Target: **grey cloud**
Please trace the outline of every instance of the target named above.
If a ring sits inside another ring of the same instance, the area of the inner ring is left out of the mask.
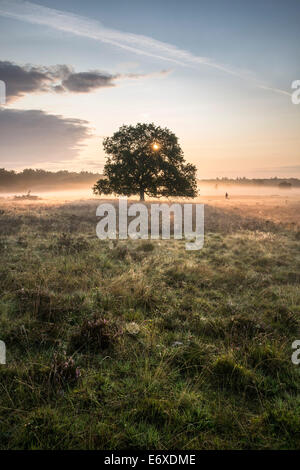
[[[47,66],[39,66],[27,65],[23,66],[7,61],[0,61],[0,79],[6,83],[6,96],[8,103],[29,93],[47,92],[64,93],[68,92],[79,93],[88,93],[100,88],[116,86],[116,80],[123,79],[138,79],[153,76],[164,76],[170,72],[165,70],[157,72],[146,74],[111,74],[97,70],[93,71],[75,73],[72,67],[64,64],[46,67]]]
[[[7,101],[11,101],[12,99],[20,97],[27,93],[31,93],[38,90],[43,91],[48,87],[51,82],[51,78],[46,71],[38,67],[26,66],[22,67],[9,61],[0,61],[0,79],[4,81],[6,85],[6,93]]]
[[[2,109],[0,112],[0,131],[1,153],[0,159],[1,165],[8,167],[14,166],[29,165],[37,163],[60,161],[68,159],[75,159],[84,140],[90,136],[87,121],[76,119],[70,119],[60,116],[47,114],[39,110],[30,110]]]
[[[118,77],[108,74],[95,71],[90,72],[72,73],[66,79],[62,81],[62,86],[63,88],[73,92],[81,92],[86,93],[98,88],[115,86],[113,80]]]

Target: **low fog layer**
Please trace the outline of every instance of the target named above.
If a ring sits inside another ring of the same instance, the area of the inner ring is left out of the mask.
[[[218,184],[217,186],[214,184],[199,184],[199,197],[193,201],[197,201],[209,197],[225,198],[226,191],[228,194],[229,198],[234,197],[266,197],[274,196],[275,197],[282,197],[286,198],[300,196],[300,188],[282,189],[275,186],[243,185]],[[35,195],[46,200],[56,199],[54,200],[102,199],[111,198],[107,195],[102,197],[93,195],[92,184],[86,187],[82,187],[77,185],[72,186],[68,185],[67,189],[49,189],[41,190],[40,188],[36,189],[28,187],[25,191],[6,191],[0,193],[0,198],[12,198],[15,196],[27,195],[27,191],[31,191],[31,195]],[[133,197],[130,199],[138,199],[138,197]]]

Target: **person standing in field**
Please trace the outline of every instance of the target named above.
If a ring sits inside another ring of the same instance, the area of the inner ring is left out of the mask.
[[[229,197],[228,193],[226,191],[225,196],[225,198],[228,199]]]

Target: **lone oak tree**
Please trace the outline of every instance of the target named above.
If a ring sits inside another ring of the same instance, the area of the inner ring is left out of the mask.
[[[129,196],[138,194],[142,201],[146,195],[153,197],[170,196],[193,197],[197,196],[196,167],[189,163],[185,163],[182,150],[179,144],[176,135],[166,128],[162,128],[153,124],[145,124],[139,123],[135,126],[128,126],[124,125],[110,137],[104,139],[103,146],[108,157],[103,171],[104,178],[99,180],[93,188],[95,194],[115,194]]]

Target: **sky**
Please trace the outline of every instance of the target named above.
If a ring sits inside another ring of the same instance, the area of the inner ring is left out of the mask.
[[[6,103],[0,106],[0,166],[18,171],[29,167],[53,170],[102,171],[105,159],[102,143],[103,137],[112,135],[121,125],[151,122],[170,129],[177,135],[187,161],[196,164],[199,178],[230,177],[300,177],[300,105],[292,102],[292,82],[300,79],[300,0],[294,0],[184,0],[138,0],[97,0],[58,0],[31,2],[16,0],[0,0],[0,79],[6,84]]]

